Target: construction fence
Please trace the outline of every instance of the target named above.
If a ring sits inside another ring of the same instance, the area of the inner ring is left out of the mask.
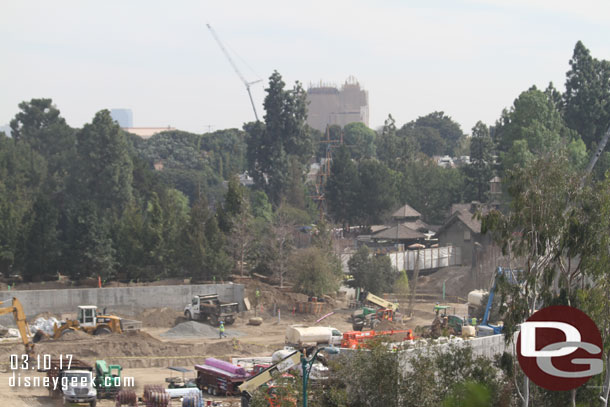
[[[405,270],[406,271],[414,270],[417,263],[419,266],[419,270],[432,269],[453,266],[458,266],[462,264],[461,248],[452,246],[400,251],[388,253],[394,268],[399,271]]]

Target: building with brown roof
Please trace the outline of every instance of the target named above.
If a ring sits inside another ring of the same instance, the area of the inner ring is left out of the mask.
[[[491,246],[492,242],[490,236],[481,234],[481,222],[478,218],[477,213],[486,213],[488,208],[476,202],[466,204],[453,204],[451,210],[451,214],[438,231],[436,235],[439,241],[439,246],[446,246],[451,245],[461,248],[462,256],[462,261],[464,265],[471,265],[476,264],[477,256]]]

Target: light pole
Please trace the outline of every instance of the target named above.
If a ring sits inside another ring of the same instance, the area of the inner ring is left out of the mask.
[[[338,354],[339,350],[334,347],[326,347],[317,349],[315,353],[308,359],[303,352],[301,355],[301,363],[303,375],[303,407],[307,407],[307,403],[308,399],[307,391],[308,381],[312,366],[315,361],[317,356],[320,351],[325,351],[329,354]]]

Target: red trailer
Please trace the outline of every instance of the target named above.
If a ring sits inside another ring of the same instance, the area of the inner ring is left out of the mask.
[[[231,363],[213,358],[207,358],[203,365],[194,365],[197,372],[197,387],[203,391],[207,391],[210,395],[239,395],[240,393],[238,386],[250,377],[247,373],[244,368],[230,364]]]

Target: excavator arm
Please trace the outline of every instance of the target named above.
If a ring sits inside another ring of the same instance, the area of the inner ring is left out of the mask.
[[[2,307],[2,305],[9,301],[0,301],[0,315],[8,314],[12,312],[27,354],[31,357],[34,355],[34,344],[31,339],[31,334],[28,325],[27,325],[25,313],[22,306],[20,302],[17,298],[13,297],[11,306]]]

